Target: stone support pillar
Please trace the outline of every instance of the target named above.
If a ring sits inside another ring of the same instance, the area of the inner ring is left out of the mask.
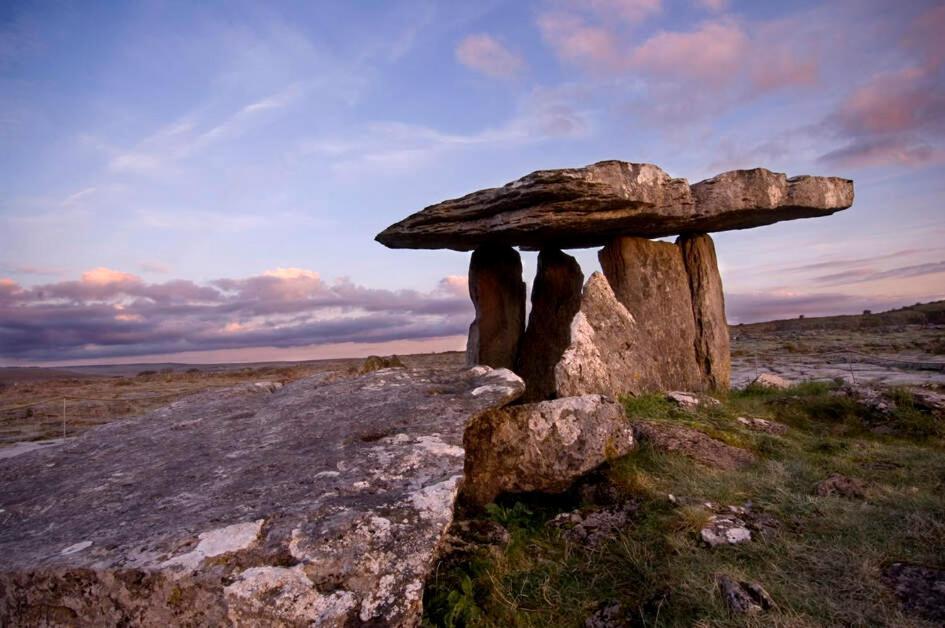
[[[555,397],[554,368],[570,342],[570,326],[581,305],[583,274],[576,259],[558,249],[542,249],[538,255],[537,270],[531,294],[531,310],[516,362],[515,372],[526,381],[525,401],[541,401]]]
[[[605,275],[618,301],[624,305],[637,323],[637,337],[627,340],[635,345],[634,352],[652,361],[652,369],[647,369],[654,381],[645,382],[645,390],[679,390],[700,391],[706,387],[702,373],[697,364],[695,354],[696,334],[689,280],[680,247],[674,244],[637,237],[618,237],[599,252],[599,259]]]
[[[724,390],[730,387],[731,365],[729,331],[726,319],[723,289],[713,241],[708,234],[683,235],[677,239],[688,275],[692,302],[696,333],[695,342],[696,359],[708,387],[715,390]]]
[[[471,365],[483,364],[495,368],[513,368],[525,325],[526,286],[522,278],[522,265],[519,253],[512,246],[500,245],[482,245],[474,251],[471,258],[469,272],[469,289],[476,313],[476,318],[470,327],[467,348],[467,362]]]

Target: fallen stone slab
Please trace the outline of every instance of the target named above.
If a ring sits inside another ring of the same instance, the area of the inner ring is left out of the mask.
[[[567,490],[576,479],[608,461],[629,453],[634,447],[633,431],[620,404],[602,395],[586,395],[500,408],[484,413],[470,423],[463,438],[466,451],[464,496],[474,506],[486,505],[503,492],[529,492],[536,491],[558,493]]]
[[[730,171],[691,186],[683,178],[673,178],[656,165],[612,160],[599,162],[585,167],[537,171],[498,188],[487,189],[428,207],[383,230],[375,239],[390,248],[448,248],[465,252],[487,242],[529,248],[584,248],[604,245],[614,237],[628,235],[652,238],[689,233],[706,233],[767,225],[778,221],[828,215],[853,205],[853,181],[832,177],[793,177],[763,169]]]
[[[435,562],[436,549],[450,523],[464,464],[462,436],[467,421],[519,397],[525,386],[512,372],[479,367],[465,371],[389,369],[327,383],[319,377],[295,381],[274,392],[252,385],[194,395],[144,415],[95,428],[62,445],[0,461],[0,556],[0,625],[78,624],[87,625],[415,625],[419,621],[424,580]]]
[[[662,421],[634,421],[633,426],[635,434],[639,441],[648,443],[657,450],[672,453],[677,453],[693,459],[707,466],[723,470],[734,470],[743,468],[755,462],[755,456],[749,451],[723,443],[697,430],[679,424]]]

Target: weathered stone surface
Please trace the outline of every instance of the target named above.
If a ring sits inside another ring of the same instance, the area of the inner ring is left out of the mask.
[[[471,366],[479,364],[497,368],[513,368],[525,326],[526,286],[522,278],[522,265],[519,253],[508,246],[483,246],[472,254],[469,271],[469,291],[477,315],[470,327],[467,348],[467,363]]]
[[[745,522],[734,513],[712,515],[700,531],[700,539],[712,548],[721,545],[733,545],[752,541],[752,535]]]
[[[789,178],[784,174],[770,171],[763,168],[729,171],[692,185],[692,195],[697,214],[706,218],[695,221],[711,225],[705,229],[694,228],[683,231],[705,233],[730,229],[741,229],[766,225],[783,220],[825,216],[850,207],[854,200],[853,182],[847,179],[832,177],[800,176]]]
[[[671,177],[655,165],[610,160],[579,168],[537,171],[499,188],[488,189],[430,206],[387,228],[375,238],[391,248],[448,248],[468,251],[484,243],[498,243],[537,249],[546,247],[575,248],[599,246],[620,235],[634,235],[650,238],[689,233],[703,233],[765,225],[782,220],[827,215],[850,206],[853,201],[853,181],[824,177],[788,177],[762,169],[729,172],[692,186],[684,179]]]
[[[683,261],[688,275],[695,327],[695,350],[697,363],[702,372],[707,388],[714,390],[726,390],[730,387],[731,367],[729,330],[726,318],[723,289],[714,244],[710,236],[703,234],[682,236],[676,241],[682,252]]]
[[[627,525],[639,506],[634,502],[628,501],[620,505],[595,509],[588,511],[577,510],[559,514],[550,521],[549,525],[560,530],[565,539],[590,549],[596,549],[614,539]]]
[[[758,582],[737,581],[726,575],[719,575],[717,579],[722,596],[729,610],[734,614],[757,614],[775,607],[774,601],[765,589]]]
[[[570,343],[570,332],[571,322],[580,307],[583,281],[583,274],[576,259],[556,249],[544,249],[538,255],[536,278],[533,285],[531,298],[532,306],[526,330],[521,342],[515,370],[526,382],[525,401],[547,400],[555,396],[555,366]]]
[[[754,455],[749,451],[723,443],[697,430],[676,423],[661,421],[633,421],[634,433],[640,442],[645,441],[658,450],[684,455],[710,467],[726,470],[734,470],[748,466],[755,461]]]
[[[657,382],[655,357],[645,354],[645,346],[638,342],[639,327],[633,317],[616,298],[606,278],[600,272],[594,272],[588,280],[583,291],[580,309],[570,323],[570,342],[554,370],[556,393],[560,397],[597,393],[617,397],[625,393],[637,394],[652,386]]]
[[[473,505],[485,505],[504,492],[561,492],[569,488],[574,480],[609,460],[627,454],[634,446],[633,434],[621,405],[610,399],[599,395],[587,395],[501,408],[486,413],[471,422],[464,436],[466,452],[464,495]]]
[[[465,372],[389,369],[329,383],[318,377],[291,382],[273,394],[253,385],[192,396],[140,417],[98,427],[65,444],[5,460],[0,465],[0,554],[0,624],[7,626],[54,624],[109,625],[415,625],[419,619],[423,583],[434,561],[435,550],[450,522],[463,467],[462,433],[467,420],[520,396],[525,386],[512,372],[478,367]]]
[[[700,391],[706,387],[701,371],[697,366],[695,349],[696,333],[688,276],[683,261],[681,249],[674,244],[633,237],[622,237],[614,240],[599,252],[601,267],[616,297],[628,310],[637,324],[637,331],[632,340],[638,356],[648,363],[642,370],[651,377],[642,383],[644,390],[677,390]]]
[[[792,384],[790,382],[779,376],[771,373],[760,373],[749,385],[749,387],[763,388],[777,390],[786,390],[790,388]]]

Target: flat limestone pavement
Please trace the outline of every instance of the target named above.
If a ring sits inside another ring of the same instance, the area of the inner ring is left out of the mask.
[[[520,396],[525,386],[511,371],[478,367],[464,371],[387,369],[333,382],[322,376],[293,382],[274,392],[254,385],[196,395],[142,416],[93,429],[69,443],[0,461],[0,626],[73,625],[416,625],[420,618],[423,583],[434,562],[436,548],[452,518],[453,505],[464,466],[463,429],[469,421]]]

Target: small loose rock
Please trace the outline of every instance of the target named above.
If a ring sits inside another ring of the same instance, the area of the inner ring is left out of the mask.
[[[815,494],[822,497],[831,496],[837,496],[854,499],[862,499],[865,497],[867,485],[862,481],[839,474],[835,474],[817,484],[815,488]]]
[[[711,547],[716,547],[722,545],[733,545],[752,541],[752,535],[745,521],[734,514],[718,514],[710,517],[708,522],[700,532],[701,540]]]
[[[779,390],[785,390],[791,388],[791,383],[779,376],[772,373],[762,373],[749,384],[749,387],[752,387]]]
[[[782,435],[786,433],[788,429],[786,425],[760,418],[746,417],[739,417],[735,420],[750,430],[762,432],[777,435]]]
[[[721,593],[728,609],[734,614],[757,614],[774,608],[774,602],[765,589],[758,582],[737,581],[726,575],[719,575],[717,579]]]

